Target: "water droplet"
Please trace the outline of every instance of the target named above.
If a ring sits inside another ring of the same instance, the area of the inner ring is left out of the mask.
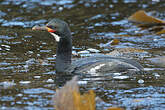
[[[130,77],[128,76],[116,76],[112,78],[116,79],[128,79]]]
[[[138,81],[139,84],[143,84],[144,82],[144,80],[140,79]]]
[[[37,79],[41,77],[42,76],[34,76],[34,78],[38,78]]]
[[[78,81],[79,86],[80,85],[84,85],[87,84],[87,81]]]
[[[63,9],[63,7],[59,7],[59,11],[62,11]]]
[[[45,81],[51,83],[55,81],[52,79],[48,79],[49,80]]]
[[[21,81],[18,83],[23,84],[28,84],[32,82],[30,81]]]

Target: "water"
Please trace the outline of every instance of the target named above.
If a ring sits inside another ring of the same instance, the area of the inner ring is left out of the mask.
[[[73,57],[76,58],[90,56],[94,54],[106,54],[117,48],[125,48],[132,47],[145,50],[147,53],[142,53],[131,56],[143,65],[145,69],[145,73],[142,73],[130,75],[125,75],[118,73],[111,73],[100,76],[96,75],[92,76],[81,76],[81,81],[85,81],[85,84],[81,84],[81,92],[93,89],[99,97],[105,101],[105,103],[111,106],[116,106],[123,107],[127,109],[145,109],[143,110],[154,109],[156,110],[165,108],[165,84],[164,67],[156,65],[147,59],[165,55],[165,47],[164,43],[165,39],[164,35],[156,35],[145,30],[142,31],[133,24],[128,22],[127,19],[131,14],[138,10],[143,9],[150,12],[156,11],[155,16],[164,19],[164,8],[165,2],[162,0],[138,1],[140,0],[93,0],[89,1],[83,0],[18,0],[1,0],[0,5],[0,82],[0,109],[14,109],[53,109],[53,105],[52,98],[56,88],[63,85],[65,81],[70,79],[72,76],[61,77],[56,74],[54,65],[55,65],[56,44],[52,36],[45,32],[35,32],[31,30],[32,26],[37,25],[43,25],[51,19],[55,17],[66,21],[69,23],[73,37]],[[110,43],[113,39],[117,39],[121,42],[117,45],[110,45]]]

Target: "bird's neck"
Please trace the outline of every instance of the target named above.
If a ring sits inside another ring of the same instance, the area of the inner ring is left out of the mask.
[[[66,69],[71,65],[71,61],[72,49],[72,41],[71,40],[61,39],[60,38],[60,42],[57,43],[56,59],[56,71],[59,72],[66,72]]]

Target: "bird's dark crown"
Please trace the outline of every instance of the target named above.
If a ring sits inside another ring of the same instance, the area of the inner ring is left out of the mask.
[[[67,23],[65,21],[58,19],[53,19],[47,23],[46,26],[56,31],[54,33],[60,36],[61,37],[65,37],[69,35],[70,37],[70,30]]]

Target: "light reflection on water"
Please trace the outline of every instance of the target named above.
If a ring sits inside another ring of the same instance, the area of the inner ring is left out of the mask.
[[[67,21],[70,25],[73,37],[73,49],[74,53],[73,57],[76,58],[108,53],[117,48],[122,48],[131,47],[143,49],[149,53],[136,55],[132,57],[136,59],[145,67],[145,73],[131,75],[127,74],[122,75],[119,73],[113,74],[109,73],[105,75],[95,75],[91,76],[85,75],[81,76],[80,81],[85,81],[85,83],[81,85],[81,91],[86,91],[90,89],[94,89],[97,95],[103,99],[107,105],[120,106],[129,109],[133,109],[137,108],[142,109],[160,109],[164,108],[165,97],[164,68],[153,64],[147,59],[157,56],[164,56],[164,35],[154,35],[147,31],[142,31],[132,24],[128,22],[126,18],[137,10],[143,8],[149,11],[157,11],[157,17],[164,18],[164,4],[159,1],[149,1],[125,0],[117,0],[105,1],[93,0],[89,1],[83,0],[75,1],[77,0],[47,0],[49,1],[41,0],[4,0],[0,2],[0,23],[1,27],[0,34],[0,103],[0,109],[18,109],[22,108],[27,109],[53,109],[52,102],[52,98],[56,88],[62,85],[73,76],[58,76],[55,72],[55,67],[56,45],[51,36],[45,32],[35,32],[31,31],[31,27],[35,25],[43,25],[50,19],[56,17]],[[120,41],[119,45],[109,45],[109,42],[114,39],[119,39]]]

